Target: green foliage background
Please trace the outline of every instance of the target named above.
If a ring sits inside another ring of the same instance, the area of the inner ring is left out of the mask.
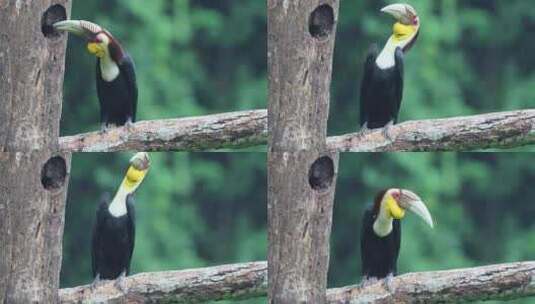
[[[443,269],[531,259],[535,254],[533,186],[535,167],[531,154],[436,154],[346,154],[342,156],[335,205],[329,286],[340,286],[359,282],[359,224],[363,209],[377,190],[387,187],[404,187],[416,190],[428,203],[437,223],[436,229],[430,230],[410,214],[403,224],[403,244],[400,262],[400,272]],[[73,1],[73,18],[91,20],[104,26],[121,40],[136,62],[140,93],[138,116],[140,120],[181,117],[266,107],[267,89],[265,1],[161,0],[116,0],[112,1]],[[212,154],[152,153],[154,167],[137,194],[138,232],[133,264],[133,272],[179,269],[265,259],[267,245],[266,232],[266,155],[256,153]],[[409,1],[419,12],[422,22],[422,32],[417,44],[406,57],[406,87],[400,120],[434,118],[527,108],[535,98],[535,60],[535,43],[526,36],[535,31],[535,12],[530,1],[466,0]],[[379,13],[380,8],[391,1],[365,1],[343,0],[341,5],[335,56],[329,133],[335,135],[357,130],[358,92],[364,58],[371,43],[383,44],[390,34],[392,19]],[[96,205],[103,192],[114,192],[121,180],[130,154],[77,154],[73,158],[66,218],[62,286],[72,286],[90,282],[89,240]],[[62,135],[98,130],[98,108],[94,78],[95,60],[87,53],[81,39],[69,38],[62,126]],[[246,303],[264,303],[260,298]]]

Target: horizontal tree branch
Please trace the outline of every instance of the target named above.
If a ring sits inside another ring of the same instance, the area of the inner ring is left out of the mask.
[[[535,262],[521,262],[443,271],[411,273],[398,276],[392,280],[393,293],[389,292],[382,281],[364,288],[357,286],[329,289],[327,297],[330,304],[391,303],[438,303],[465,302],[487,300],[511,300],[535,295]],[[125,279],[127,290],[126,295],[117,288],[113,281],[103,283],[92,292],[89,285],[60,290],[60,303],[98,303],[102,302],[119,303],[173,302],[182,303],[195,303],[204,301],[237,300],[265,296],[267,291],[267,262],[253,262],[189,270],[146,273],[136,274]]]
[[[105,133],[96,132],[60,138],[61,152],[100,152],[133,151],[199,151],[223,149],[237,149],[267,144],[267,110],[254,110],[188,118],[137,122],[129,129],[122,127],[110,130]],[[377,130],[363,136],[357,133],[327,138],[329,150],[341,152],[383,152],[406,151],[465,151],[489,149],[507,149],[535,144],[535,110],[522,110],[463,117],[458,117],[443,119],[412,121],[402,123],[390,128],[388,132],[390,139],[384,136],[382,130]]]
[[[104,133],[96,132],[60,138],[60,150],[66,152],[105,152],[128,151],[199,151],[231,148],[235,149],[255,146],[265,144],[267,140],[267,110],[252,110],[247,111],[219,114],[206,116],[176,119],[147,121],[138,122],[129,128],[123,127],[111,129]]]
[[[345,304],[380,303],[452,303],[491,300],[509,300],[532,296],[535,296],[535,262],[514,263],[445,271],[413,273],[402,275],[394,278],[392,284],[393,293],[387,290],[383,281],[364,288],[356,286],[333,289],[328,290],[328,303],[333,304],[341,303]]]
[[[388,133],[390,139],[385,137],[382,130],[377,130],[363,136],[358,133],[328,138],[329,149],[341,152],[383,152],[406,151],[469,151],[495,148],[501,149],[518,147],[535,144],[535,110],[522,110],[509,112],[495,113],[465,117],[459,117],[444,119],[413,121],[405,122],[389,128]]]
[[[247,263],[219,266],[192,270],[157,272],[138,274],[125,278],[126,293],[121,292],[115,285],[114,281],[108,281],[98,286],[92,291],[89,285],[72,288],[60,289],[60,303],[158,303],[162,302],[185,303],[196,303],[206,301],[227,300],[237,300],[265,296],[267,291],[267,262],[254,262]]]

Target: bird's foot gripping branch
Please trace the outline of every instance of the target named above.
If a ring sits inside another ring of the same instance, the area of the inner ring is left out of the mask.
[[[489,149],[507,149],[535,144],[535,110],[519,110],[462,117],[428,120],[410,121],[389,127],[389,138],[385,137],[382,129],[370,131],[365,134],[357,133],[328,137],[328,150],[342,152],[383,152],[406,151],[467,151]],[[199,151],[223,149],[233,149],[257,146],[266,144],[268,136],[268,115],[266,110],[245,111],[187,118],[149,121],[144,121],[134,124],[130,128],[122,127],[111,129],[107,132],[95,132],[60,138],[60,150],[66,152],[105,152],[128,151]]]
[[[429,152],[436,151],[468,151],[488,149],[505,149],[525,146],[535,144],[535,110],[524,110],[477,115],[473,116],[457,117],[442,119],[411,121],[392,126],[388,130],[389,138],[385,137],[381,129],[369,132],[365,134],[357,133],[328,138],[328,148],[333,151],[346,152],[384,152],[407,151]]]
[[[236,149],[264,145],[267,141],[267,110],[251,110],[249,111],[235,112],[196,117],[138,122],[130,127],[122,127],[110,129],[106,132],[96,132],[60,138],[60,150],[71,152],[105,152],[128,151],[199,151],[231,148]]]
[[[88,285],[60,290],[60,303],[95,303],[107,302],[118,303],[144,303],[148,302],[155,303],[163,302],[196,303],[204,301],[235,300],[259,297],[266,295],[267,285],[267,262],[252,262],[240,264],[227,265],[198,269],[135,274],[124,279],[126,293],[118,289],[114,281],[106,281],[93,289]]]
[[[431,272],[411,273],[395,277],[392,282],[392,291],[387,290],[382,281],[364,288],[357,286],[329,289],[327,297],[330,304],[338,303],[351,304],[369,303],[448,303],[469,302],[489,300],[509,300],[527,297],[535,295],[535,262],[524,262],[463,269]]]
[[[364,287],[357,286],[329,289],[327,293],[327,302],[333,304],[342,303],[346,304],[375,303],[438,303],[465,302],[487,300],[507,300],[518,299],[535,295],[535,262],[522,262],[454,270],[403,274],[394,278],[391,284],[392,290],[387,290],[383,281]],[[221,266],[198,269],[137,274],[125,279],[126,293],[120,291],[112,281],[105,282],[92,291],[90,285],[60,290],[60,303],[107,302],[135,301],[142,302],[174,301],[180,303],[187,303],[207,301],[248,299],[265,296],[267,292],[267,262],[253,262],[247,263]]]

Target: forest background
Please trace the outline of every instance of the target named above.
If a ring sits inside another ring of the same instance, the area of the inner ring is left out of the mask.
[[[535,254],[535,188],[535,156],[520,153],[486,154],[433,153],[429,154],[343,154],[341,160],[334,215],[329,285],[334,287],[357,283],[359,279],[359,242],[361,213],[377,191],[387,187],[406,187],[419,193],[428,203],[437,223],[436,229],[430,230],[410,215],[405,222],[400,267],[401,272],[446,269],[531,259]],[[267,34],[265,1],[162,0],[142,1],[117,0],[112,1],[74,1],[72,18],[91,20],[109,29],[132,55],[136,63],[139,89],[138,120],[173,118],[267,107]],[[261,153],[207,154],[153,153],[153,167],[137,196],[138,229],[132,272],[180,269],[265,259],[267,250],[266,211],[266,155]],[[466,0],[409,1],[418,11],[422,24],[420,39],[406,57],[404,99],[400,116],[401,121],[445,117],[530,108],[535,97],[535,41],[525,36],[535,31],[535,12],[530,1]],[[391,32],[392,19],[378,11],[390,1],[345,1],[341,2],[335,54],[329,134],[333,135],[356,131],[358,123],[358,92],[365,57],[371,43],[383,45]],[[90,237],[95,208],[103,193],[117,191],[130,154],[78,154],[73,157],[65,230],[64,255],[61,280],[63,288],[90,282]],[[95,79],[95,59],[86,52],[84,42],[72,36],[69,40],[61,134],[70,135],[99,129]],[[264,303],[260,298],[246,303]],[[252,150],[264,151],[264,146]]]

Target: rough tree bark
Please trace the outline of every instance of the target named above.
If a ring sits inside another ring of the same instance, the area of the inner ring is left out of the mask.
[[[70,0],[44,0],[40,1],[0,1],[0,74],[0,151],[9,152],[49,149],[57,151],[61,110],[66,42],[66,36],[61,36],[51,31],[49,25],[56,21],[65,19],[67,13],[70,9]]]
[[[138,122],[129,129],[125,127],[116,128],[104,133],[96,132],[60,138],[61,151],[70,152],[97,152],[134,151],[198,151],[231,148],[243,148],[266,144],[267,138],[267,110],[252,110],[246,111],[220,114],[198,117]]]
[[[363,289],[357,286],[334,289],[330,289],[328,293],[328,302],[332,304],[338,303],[343,304],[372,304],[405,303],[409,304],[416,303],[460,303],[489,300],[511,300],[535,295],[535,262],[516,263],[495,265],[465,269],[459,269],[443,271],[412,273],[399,276],[394,278],[392,286],[395,292],[389,292],[382,281],[378,283]]]
[[[61,260],[65,197],[67,189],[70,161],[70,155],[56,154],[58,147],[59,124],[61,109],[66,39],[50,30],[53,22],[65,19],[70,9],[70,0],[43,0],[39,1],[0,1],[0,111],[0,291],[0,303],[56,303]]]
[[[267,288],[267,262],[253,262],[248,263],[218,266],[198,269],[137,274],[126,278],[127,293],[119,291],[112,280],[92,291],[89,285],[60,290],[60,303],[159,303],[163,302],[182,303],[197,303],[205,301],[232,300],[246,299],[265,296]]]
[[[268,132],[267,110],[252,110],[239,112],[218,114],[208,116],[138,122],[129,130],[123,127],[112,130],[106,133],[95,132],[64,137],[60,138],[60,150],[64,152],[111,152],[131,150],[140,151],[201,151],[221,149],[234,149],[258,146],[267,144]],[[328,151],[347,152],[441,151],[467,151],[487,149],[503,149],[521,147],[535,144],[535,110],[521,110],[461,117],[405,122],[390,128],[390,139],[384,137],[381,129],[362,136],[358,133],[329,137],[326,142]]]
[[[268,183],[268,210],[269,242],[268,259],[269,295],[270,303],[325,303],[327,274],[329,260],[329,243],[338,159],[338,154],[326,152],[326,139],[329,108],[332,61],[339,4],[338,0],[292,1],[268,0],[268,43],[269,99],[268,120],[269,130]]]
[[[53,154],[43,151],[38,152],[4,152],[0,153],[0,228],[0,303],[57,303],[57,293],[61,263],[64,213],[69,171],[70,156]]]
[[[467,302],[485,300],[510,300],[523,298],[535,295],[535,262],[522,262],[443,271],[412,273],[397,276],[393,281],[394,291],[390,294],[382,281],[364,288],[357,286],[329,289],[327,293],[327,303],[355,304],[364,303],[442,303]],[[139,274],[126,278],[127,294],[119,291],[112,280],[92,291],[88,285],[60,290],[60,303],[85,303],[91,301],[95,303],[133,303],[160,302],[197,303],[201,301],[236,300],[253,298],[266,295],[267,291],[267,262],[262,262],[247,263],[178,271],[170,271]]]
[[[269,249],[268,253],[269,291],[270,303],[324,303],[327,284],[327,274],[329,263],[330,239],[333,205],[337,173],[338,155],[332,153],[304,152],[270,152],[268,158],[269,182],[268,193]]]
[[[535,144],[535,110],[522,110],[516,111],[484,114],[475,116],[405,122],[392,127],[389,131],[390,139],[384,137],[382,130],[375,131],[363,136],[358,133],[328,138],[328,145],[330,150],[342,152],[363,152],[426,151],[468,151],[488,149],[501,149],[512,148]]]

